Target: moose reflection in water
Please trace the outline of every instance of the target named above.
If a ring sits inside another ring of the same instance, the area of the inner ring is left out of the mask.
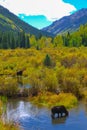
[[[51,110],[52,116],[51,114],[52,118],[55,118],[55,114],[57,114],[58,119],[59,117],[63,117],[66,116],[64,117],[68,116],[69,113],[68,112],[65,107],[66,106],[61,105],[63,106],[54,106]]]
[[[64,117],[60,118],[54,118],[56,119],[52,118],[52,124],[54,125],[58,124],[62,124],[66,123],[66,121],[67,117]]]

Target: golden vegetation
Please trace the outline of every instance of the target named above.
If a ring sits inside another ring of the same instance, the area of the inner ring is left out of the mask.
[[[7,101],[7,98],[5,97],[0,97],[0,130],[18,130],[18,127],[20,126],[15,125],[12,123],[5,123],[2,119],[2,113],[6,110],[6,106],[5,105]]]
[[[18,130],[18,126],[13,126],[15,125],[8,123],[10,124],[3,124],[2,120],[0,123],[0,129],[3,130]]]
[[[45,92],[47,93],[39,94],[38,96],[31,98],[30,99],[31,102],[38,105],[39,106],[45,106],[50,107],[54,106],[63,105],[68,108],[71,108],[75,106],[76,104],[77,106],[77,102],[78,102],[76,97],[70,93],[61,93],[58,95],[55,94],[50,92]]]
[[[56,93],[57,90],[60,90],[60,92],[71,93],[77,97],[77,98],[81,98],[83,94],[82,93],[83,90],[87,88],[87,48],[82,46],[82,47],[77,48],[73,47],[64,47],[60,46],[58,47],[54,47],[50,46],[50,47],[47,46],[42,49],[38,50],[33,47],[32,47],[29,49],[19,49],[10,50],[12,49],[6,50],[0,50],[0,93],[7,96],[15,96],[18,91],[19,91],[16,74],[17,71],[22,69],[25,68],[24,73],[23,71],[23,76],[22,80],[23,84],[28,84],[31,86],[32,86],[29,90],[29,95],[33,96],[38,95],[38,94],[44,92],[42,91]],[[24,90],[26,91],[25,93],[28,91]]]

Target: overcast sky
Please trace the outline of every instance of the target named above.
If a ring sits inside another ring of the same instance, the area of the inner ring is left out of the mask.
[[[81,8],[85,6],[86,5],[87,7],[87,0],[0,0],[0,5],[4,6],[5,7],[18,16],[23,20],[34,26],[38,28],[41,28],[46,26],[50,24],[54,21],[64,16],[66,16],[77,10]],[[84,6],[83,6],[82,5],[84,4]],[[83,3],[85,2],[85,4]],[[79,7],[78,9],[78,5]],[[82,7],[80,7],[80,6],[82,6]]]

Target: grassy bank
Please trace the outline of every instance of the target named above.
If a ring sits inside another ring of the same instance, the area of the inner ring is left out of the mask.
[[[0,120],[0,130],[19,130],[18,127],[19,126],[14,126],[14,125],[10,123],[8,124],[3,124],[2,120],[1,122]]]
[[[18,130],[18,126],[13,124],[14,123],[9,122],[11,123],[5,123],[2,118],[2,114],[5,110],[6,109],[5,105],[7,100],[5,97],[0,97],[0,130]]]
[[[31,97],[30,100],[31,102],[39,106],[52,107],[52,106],[63,105],[67,108],[71,108],[75,106],[75,104],[76,106],[78,102],[76,97],[70,93],[60,93],[59,95],[53,94],[55,93],[45,92],[47,93],[39,94],[39,95],[35,97]]]

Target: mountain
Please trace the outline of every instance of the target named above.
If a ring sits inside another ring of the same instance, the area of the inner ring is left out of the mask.
[[[9,31],[18,32],[22,30],[23,30],[27,33],[34,34],[32,35],[39,36],[43,35],[47,36],[51,36],[52,35],[46,32],[45,34],[45,32],[35,28],[35,27],[32,26],[19,19],[17,16],[12,13],[7,9],[0,5],[0,31]]]
[[[79,27],[80,25],[85,24],[87,23],[87,8],[84,8],[80,10],[69,16],[66,16],[54,22],[49,26],[42,29],[42,30],[47,32],[50,33],[54,34],[55,35],[62,33],[64,33],[68,31],[71,32],[76,31]]]

